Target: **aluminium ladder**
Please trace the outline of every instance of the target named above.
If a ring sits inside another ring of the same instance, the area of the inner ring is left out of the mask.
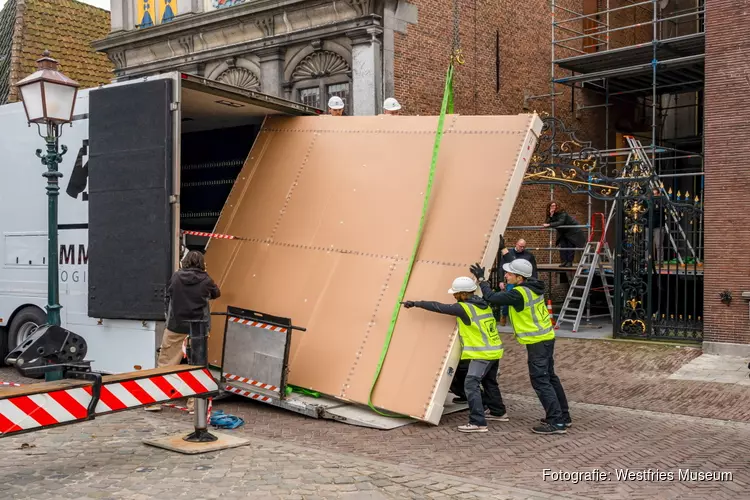
[[[607,280],[615,278],[613,272],[614,268],[612,255],[608,245],[605,240],[607,227],[611,218],[611,213],[605,226],[603,213],[596,213],[592,214],[591,226],[592,230],[570,285],[562,308],[556,323],[556,330],[562,323],[573,323],[572,331],[577,333],[591,289],[594,275],[599,274],[609,310],[609,316],[613,319],[614,311],[611,291],[613,287],[613,282]],[[592,241],[597,219],[602,223],[602,232],[598,241]],[[590,316],[587,318],[606,316],[606,314]]]

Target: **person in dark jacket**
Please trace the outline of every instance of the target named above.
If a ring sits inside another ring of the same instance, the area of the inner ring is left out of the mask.
[[[163,334],[159,356],[157,362],[157,367],[179,365],[183,357],[182,347],[190,332],[190,321],[201,320],[209,324],[210,320],[209,300],[218,298],[221,294],[219,288],[205,270],[205,261],[202,253],[198,251],[189,251],[182,261],[180,269],[172,275],[166,289],[165,299],[167,311],[166,316],[166,328]],[[162,408],[160,404],[145,408],[150,411],[158,411]],[[188,407],[192,407],[192,397],[188,403]]]
[[[500,248],[501,258],[500,267],[519,258],[529,261],[532,265],[532,277],[536,279],[538,276],[537,263],[535,257],[530,251],[526,250],[526,241],[523,239],[519,239],[513,248],[509,249],[505,248],[504,240],[501,237]],[[499,322],[500,326],[506,326],[508,314],[508,306],[502,306],[500,312],[500,318]],[[507,283],[501,283],[501,289],[508,291],[512,290],[514,285]]]
[[[459,432],[488,432],[487,420],[509,421],[497,380],[499,361],[503,354],[502,342],[497,331],[495,320],[490,307],[482,298],[475,295],[477,286],[473,279],[468,277],[460,277],[455,279],[449,293],[453,294],[457,302],[453,304],[447,304],[431,301],[403,301],[403,305],[406,309],[417,307],[430,311],[455,317],[458,327],[462,345],[462,360],[469,360],[464,385],[464,391],[469,403],[470,412],[469,423],[458,427]],[[485,400],[483,401],[480,385],[484,388]]]
[[[545,416],[540,425],[533,427],[532,432],[540,434],[564,434],[572,424],[567,399],[561,383],[554,369],[554,354],[555,334],[544,301],[544,283],[531,277],[532,267],[528,261],[518,259],[503,265],[506,280],[516,286],[512,291],[494,292],[484,277],[485,269],[478,264],[474,264],[470,269],[479,282],[483,297],[487,302],[501,306],[510,306],[510,317],[516,340],[527,348],[529,374],[532,385],[545,411]]]
[[[571,248],[579,248],[584,246],[586,242],[585,234],[579,228],[571,227],[560,227],[563,226],[576,226],[580,224],[565,211],[563,207],[552,201],[547,206],[547,221],[542,227],[547,227],[556,228],[557,232],[556,246],[560,247],[561,267],[572,267],[576,251]]]

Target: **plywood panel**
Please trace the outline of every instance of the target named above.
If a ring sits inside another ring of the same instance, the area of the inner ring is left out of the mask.
[[[309,331],[293,334],[289,382],[345,400],[366,405],[378,361],[417,232],[433,146],[437,117],[325,117],[269,118],[251,152],[219,221],[216,231],[247,237],[252,241],[212,241],[207,253],[209,271],[221,284],[223,295],[212,308],[219,311],[231,305],[291,318]],[[487,265],[496,251],[497,236],[505,227],[528,161],[526,151],[533,149],[534,133],[541,127],[538,117],[527,115],[508,117],[467,117],[451,115],[447,119],[423,240],[406,294],[406,299],[453,301],[447,290],[455,277],[469,274],[468,266],[478,260]],[[375,406],[434,422],[434,409],[448,388],[445,383],[456,338],[455,318],[413,310],[400,310],[393,338],[373,398]],[[222,326],[214,321],[209,349],[212,363],[220,363]]]

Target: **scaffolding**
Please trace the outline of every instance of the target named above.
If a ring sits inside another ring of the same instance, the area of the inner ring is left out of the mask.
[[[571,87],[573,93],[583,89],[595,92],[603,97],[603,102],[576,106],[576,115],[588,109],[604,108],[604,146],[599,150],[613,170],[625,162],[629,149],[624,147],[611,147],[611,108],[619,103],[639,106],[642,119],[650,118],[650,123],[640,129],[650,129],[650,133],[634,130],[625,131],[642,140],[660,177],[699,177],[703,175],[703,148],[682,148],[678,144],[686,139],[690,142],[701,135],[700,93],[704,85],[705,36],[704,23],[704,0],[599,0],[594,12],[578,12],[565,7],[571,3],[551,0],[552,28],[550,108],[555,117],[559,84]],[[688,108],[693,109],[695,129],[691,137],[667,137],[666,120],[685,113],[669,112]],[[693,103],[686,105],[670,105],[678,94],[697,93]],[[677,168],[678,160],[692,160],[693,169]],[[702,190],[702,183],[691,191],[696,194]]]
[[[631,151],[623,139],[628,134],[642,142],[666,193],[674,202],[703,203],[703,187],[702,92],[704,84],[705,34],[705,0],[582,0],[578,2],[567,0],[550,0],[551,16],[550,94],[526,97],[526,99],[549,99],[552,118],[563,109],[560,100],[565,86],[571,89],[570,111],[577,119],[588,110],[601,112],[592,118],[603,120],[604,142],[595,145],[607,176],[616,177],[623,171]],[[631,111],[631,123],[616,124],[612,118],[624,109]],[[574,161],[580,153],[559,151],[556,157]],[[587,222],[593,217],[592,196],[588,196]],[[548,262],[552,262],[551,238]],[[554,195],[554,186],[550,187],[550,200]],[[592,229],[588,223],[586,228],[590,237]],[[605,201],[604,212],[609,211]]]

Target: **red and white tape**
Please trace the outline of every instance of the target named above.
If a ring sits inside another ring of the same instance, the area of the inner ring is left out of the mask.
[[[198,369],[102,384],[100,398],[95,409],[95,414],[101,414],[214,392],[218,390],[218,385],[207,369]],[[92,399],[92,385],[88,386],[29,395],[13,396],[0,400],[0,435],[15,432],[67,423],[87,418],[88,413],[87,409]]]
[[[12,382],[8,382],[0,381],[0,386],[20,387],[22,387],[22,384]]]
[[[228,385],[224,388],[228,391],[251,399],[258,400],[263,402],[267,402],[271,400],[270,397],[251,392],[236,388]]]
[[[181,234],[190,235],[204,237],[215,239],[226,239],[231,240],[235,239],[240,240],[246,239],[232,235],[217,233],[211,233],[207,232],[195,231],[183,230]]]
[[[277,326],[269,325],[264,323],[246,319],[229,316],[229,321],[241,324],[273,331],[283,333],[287,333],[287,328]]]
[[[255,386],[264,389],[276,392],[279,392],[279,388],[270,384],[263,383],[255,380],[228,373],[223,373],[226,380],[236,381]]]

